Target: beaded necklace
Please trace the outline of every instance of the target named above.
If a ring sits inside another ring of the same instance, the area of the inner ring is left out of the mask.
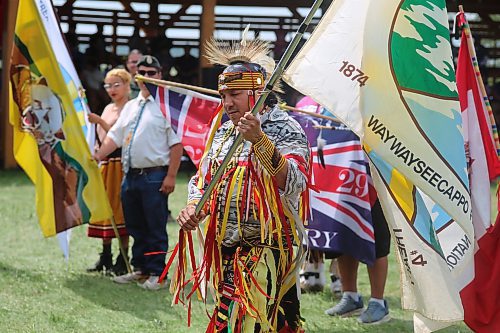
[[[226,198],[224,192],[231,181],[238,166],[241,154],[245,145],[246,141],[242,141],[237,148],[233,156],[225,169],[225,175],[221,178],[216,187],[216,190],[213,192],[216,197],[212,197],[211,200],[216,200],[217,206],[217,217],[220,222],[222,219],[223,208],[225,201],[224,199],[231,200],[232,193],[227,193],[228,197]],[[210,159],[210,171],[211,175],[214,175],[220,166],[219,157],[226,142],[236,133],[234,124],[231,124],[231,126],[224,135],[219,146]],[[249,172],[246,169],[245,172]]]
[[[211,158],[211,170],[210,168],[211,176],[215,174],[220,165],[218,158],[226,142],[235,132],[235,127],[233,123],[224,135],[221,143]],[[236,150],[233,156],[227,166],[225,170],[230,170],[237,166],[241,152],[242,152],[246,141],[242,141]]]

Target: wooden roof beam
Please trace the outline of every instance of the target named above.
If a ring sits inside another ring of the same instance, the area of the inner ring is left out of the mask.
[[[181,16],[186,14],[186,10],[192,5],[192,3],[186,4],[187,3],[183,3],[181,7],[175,14],[171,15],[170,19],[168,21],[164,26],[164,29],[172,28],[176,22],[180,21],[180,18]]]
[[[124,0],[120,0],[120,2],[124,7],[124,9],[128,12],[130,16],[135,22],[135,27],[143,30],[148,37],[149,35],[149,30],[150,28],[146,26],[144,21],[140,16],[132,7],[130,3],[130,1]]]
[[[58,7],[58,11],[59,15],[71,15],[72,10],[75,0],[69,0],[60,7]]]
[[[311,7],[314,1],[310,0],[287,0],[287,2],[282,1],[256,0],[248,1],[242,2],[244,1],[226,0],[218,0],[216,5],[237,6],[251,6],[256,7],[254,6],[263,7],[283,7],[286,2],[286,7],[287,6],[294,7]]]
[[[293,7],[287,6],[287,8],[291,11],[293,18],[295,18],[299,20],[300,21],[304,20],[303,19],[303,17],[298,13],[297,8],[298,7]]]
[[[463,6],[465,12],[484,13],[491,14],[500,13],[500,10],[498,4],[485,3],[485,2],[481,3],[476,1],[462,1],[461,3]],[[447,7],[448,11],[453,12],[458,12],[458,4],[448,2]]]

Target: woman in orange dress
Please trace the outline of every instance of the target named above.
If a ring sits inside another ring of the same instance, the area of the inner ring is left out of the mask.
[[[117,68],[108,72],[104,81],[104,87],[111,98],[112,102],[106,106],[101,116],[91,113],[89,116],[89,122],[97,124],[97,133],[96,137],[97,145],[100,146],[108,131],[118,119],[123,108],[129,99],[131,76],[125,69]],[[128,251],[128,234],[125,227],[120,194],[122,178],[121,149],[118,149],[109,155],[107,159],[101,162],[101,171],[106,190],[113,212],[114,218],[121,240],[126,252]],[[89,272],[112,272],[117,275],[121,275],[127,273],[125,259],[120,252],[113,266],[113,260],[111,247],[112,243],[112,238],[116,237],[110,220],[89,223],[88,236],[102,239],[103,249],[97,262],[86,270]]]

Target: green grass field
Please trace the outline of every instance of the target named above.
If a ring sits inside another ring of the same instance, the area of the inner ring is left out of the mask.
[[[45,239],[41,234],[35,212],[34,188],[22,171],[0,171],[0,333],[18,332],[77,333],[90,332],[122,333],[129,332],[204,332],[207,321],[204,305],[196,301],[193,307],[192,327],[188,329],[186,311],[180,306],[171,307],[171,296],[166,289],[156,292],[143,290],[135,285],[116,285],[107,276],[86,273],[84,269],[94,263],[100,250],[100,240],[87,238],[85,225],[72,230],[71,255],[69,262],[65,262],[56,238]],[[392,319],[389,323],[377,326],[364,326],[357,323],[355,318],[345,319],[334,318],[324,315],[323,311],[334,304],[329,290],[315,295],[307,294],[302,297],[302,314],[306,321],[306,331],[319,333],[338,332],[413,332],[412,314],[401,310],[400,299],[399,272],[393,252],[390,257],[390,269],[386,292]],[[170,207],[175,217],[185,202],[187,175],[181,173],[175,193],[170,198]],[[366,269],[360,267],[359,288],[365,298],[369,296],[369,287]],[[439,332],[471,332],[463,323],[445,329]],[[174,244],[178,228],[175,223],[168,223],[171,248]],[[114,255],[119,251],[114,244]],[[212,312],[210,304],[207,311]]]

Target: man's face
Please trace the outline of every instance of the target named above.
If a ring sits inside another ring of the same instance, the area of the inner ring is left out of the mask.
[[[133,76],[137,74],[137,64],[140,59],[142,55],[138,53],[133,53],[129,54],[126,66],[130,74]]]
[[[151,67],[140,65],[137,72],[140,75],[151,78],[156,79],[161,79],[161,70],[157,68],[153,67]],[[147,88],[143,82],[139,81],[138,80],[138,84],[144,97],[146,97],[150,95],[150,94]]]
[[[234,125],[238,125],[237,124],[242,116],[243,117],[246,112],[250,111],[249,106],[249,101],[248,90],[235,90],[227,89],[220,92],[223,105],[225,111]]]

